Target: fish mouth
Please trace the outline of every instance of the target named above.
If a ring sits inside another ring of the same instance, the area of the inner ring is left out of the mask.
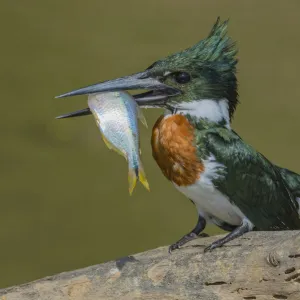
[[[61,98],[82,95],[116,91],[125,90],[131,90],[144,89],[149,91],[138,94],[133,95],[134,99],[140,107],[149,108],[168,108],[167,99],[171,97],[181,94],[181,91],[177,89],[167,85],[163,83],[156,78],[151,77],[150,73],[147,69],[146,71],[123,77],[99,83],[68,92],[64,94],[60,95],[54,98]],[[90,108],[86,108],[81,110],[61,115],[55,118],[59,119],[83,116],[91,114]]]

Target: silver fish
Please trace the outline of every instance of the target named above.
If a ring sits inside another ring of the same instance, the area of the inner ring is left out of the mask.
[[[149,186],[140,158],[139,135],[137,117],[147,127],[146,121],[139,107],[131,95],[124,91],[119,91],[117,92],[110,92],[94,94],[89,95],[88,100],[88,105],[94,117],[102,135],[104,141],[108,148],[114,150],[121,155],[124,156],[128,163],[128,171],[129,193],[131,195],[136,185],[137,178],[149,191]]]

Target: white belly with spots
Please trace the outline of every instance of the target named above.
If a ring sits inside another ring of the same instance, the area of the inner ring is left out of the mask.
[[[220,176],[217,172],[220,168],[225,169],[225,167],[217,162],[216,162],[215,158],[211,155],[208,160],[204,161],[204,171],[201,175],[199,180],[195,184],[188,186],[179,186],[175,185],[176,188],[195,203],[199,213],[209,221],[210,217],[214,217],[231,225],[241,225],[242,221],[245,217],[238,207],[237,207],[230,202],[227,196],[223,195],[221,192],[216,189],[212,181],[212,179],[216,178]],[[213,219],[211,221],[215,222]]]

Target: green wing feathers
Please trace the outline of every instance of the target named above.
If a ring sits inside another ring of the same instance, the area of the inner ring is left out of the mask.
[[[299,197],[300,199],[300,175],[294,172],[287,169],[283,168],[277,166],[278,170],[286,185],[289,190],[294,196],[295,197]]]
[[[298,210],[298,203],[296,199],[294,191],[300,191],[300,176],[288,170],[279,168],[266,159],[265,157],[243,141],[235,132],[224,128],[213,128],[206,130],[204,138],[202,133],[201,143],[197,144],[198,148],[204,147],[208,154],[213,154],[218,162],[226,166],[226,176],[214,179],[214,183],[220,191],[229,197],[230,201],[236,205],[249,219],[255,226],[258,230],[277,230],[300,229],[300,222]]]

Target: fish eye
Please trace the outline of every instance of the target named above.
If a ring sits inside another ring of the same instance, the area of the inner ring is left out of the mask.
[[[186,72],[178,72],[174,74],[174,77],[177,83],[182,84],[184,84],[190,81],[191,79],[190,75]]]

